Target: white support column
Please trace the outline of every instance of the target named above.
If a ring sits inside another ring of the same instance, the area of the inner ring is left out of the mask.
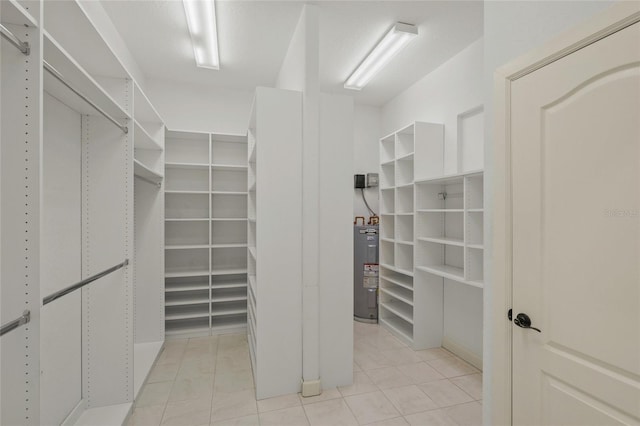
[[[304,51],[303,128],[302,174],[303,178],[302,207],[303,226],[302,233],[302,270],[303,290],[302,297],[303,323],[302,327],[303,341],[303,369],[302,396],[311,396],[321,394],[320,371],[319,295],[319,194],[319,95],[319,12],[317,6],[306,5],[303,14],[305,28],[304,39],[305,47]]]

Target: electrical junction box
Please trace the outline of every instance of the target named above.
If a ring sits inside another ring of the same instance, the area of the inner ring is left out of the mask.
[[[367,176],[367,187],[377,187],[379,184],[379,177],[378,173],[367,173],[366,178]]]
[[[365,188],[365,175],[363,174],[355,174],[354,177],[354,188]]]

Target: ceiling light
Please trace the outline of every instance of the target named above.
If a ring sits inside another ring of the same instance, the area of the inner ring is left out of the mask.
[[[417,27],[413,25],[402,23],[396,23],[386,34],[383,38],[360,64],[345,82],[344,89],[360,90],[401,50],[412,40],[418,35]]]
[[[219,59],[215,7],[214,0],[183,0],[186,15],[194,52],[195,59],[198,67],[208,68],[212,69],[219,70]]]

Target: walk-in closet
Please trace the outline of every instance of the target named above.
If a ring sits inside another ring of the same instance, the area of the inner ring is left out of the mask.
[[[639,423],[637,343],[637,264],[637,126],[627,123],[638,108],[640,6],[636,2],[392,1],[127,0],[0,0],[0,424],[10,426],[64,425],[195,426],[232,425],[418,425],[581,424]],[[605,263],[617,266],[616,273],[604,279]],[[581,317],[589,336],[574,327]]]

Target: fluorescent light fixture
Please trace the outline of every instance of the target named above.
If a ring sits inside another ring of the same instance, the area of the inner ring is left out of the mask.
[[[183,0],[187,20],[197,66],[200,67],[219,70],[219,59],[217,33],[215,7],[214,0]]]
[[[412,40],[418,35],[417,27],[413,25],[402,23],[396,23],[386,34],[383,38],[360,64],[345,82],[344,89],[361,90],[390,60]]]

